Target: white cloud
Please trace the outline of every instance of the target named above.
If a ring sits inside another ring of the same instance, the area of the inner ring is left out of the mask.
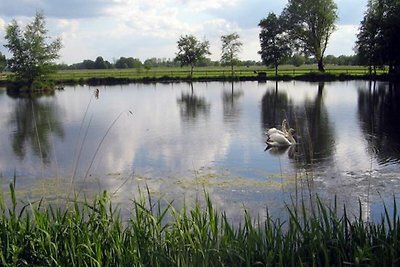
[[[358,30],[359,25],[337,25],[337,29],[332,35],[328,44],[328,46],[325,55],[332,54],[336,56],[341,55],[350,55],[354,54],[353,49],[355,45],[356,37]]]
[[[76,39],[79,33],[79,29],[80,23],[78,20],[71,20],[61,19],[56,22],[58,28],[62,31],[61,36],[63,40],[74,39]]]
[[[1,17],[0,20],[0,32],[3,32],[5,27],[5,23],[3,19]]]
[[[52,36],[62,36],[64,47],[61,52],[62,56],[61,61],[69,64],[79,62],[85,59],[93,59],[100,55],[109,60],[123,56],[130,56],[137,57],[143,60],[150,57],[157,57],[174,58],[176,51],[176,42],[180,35],[192,34],[201,39],[205,38],[210,41],[212,56],[212,60],[218,60],[220,56],[220,36],[227,33],[238,32],[243,43],[243,48],[239,56],[242,59],[261,60],[257,52],[260,48],[258,39],[259,29],[257,23],[270,12],[280,13],[286,2],[282,0],[276,1],[252,0],[156,0],[152,1],[144,0],[89,0],[84,2],[76,0],[67,1],[55,0],[30,1],[26,0],[5,0],[0,2],[0,27],[5,25],[13,18],[24,21],[32,17],[38,8],[43,8]],[[352,54],[358,25],[366,5],[366,0],[349,1],[337,0],[339,17],[337,30],[331,37],[326,54],[338,55],[343,54]],[[4,47],[0,47],[0,51],[5,51]]]
[[[238,4],[239,0],[178,0],[177,2],[183,4],[181,5],[186,5],[186,6],[194,11],[203,11],[211,9],[221,9],[234,6]]]

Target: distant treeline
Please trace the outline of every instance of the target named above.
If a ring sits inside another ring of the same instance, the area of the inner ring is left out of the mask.
[[[140,68],[149,69],[159,67],[181,67],[180,62],[174,60],[169,58],[152,58],[146,59],[143,63],[140,59],[131,57],[121,57],[112,63],[104,59],[99,55],[94,61],[89,59],[83,60],[82,62],[69,65],[65,64],[59,64],[57,69],[66,70],[89,69],[115,69]],[[359,61],[357,55],[348,56],[342,55],[337,57],[332,55],[328,55],[324,59],[327,64],[347,66],[355,65],[359,65]],[[313,58],[306,57],[302,55],[296,54],[285,60],[284,64],[287,64],[297,66],[315,64],[318,62]],[[213,61],[210,59],[205,59],[195,64],[199,67],[213,66],[211,67],[225,66],[225,64],[221,64],[220,61]],[[261,61],[249,60],[237,61],[235,66],[261,66],[263,65]]]

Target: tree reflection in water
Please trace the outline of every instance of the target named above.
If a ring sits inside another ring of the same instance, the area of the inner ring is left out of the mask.
[[[192,83],[190,84],[191,88],[191,93],[181,93],[181,97],[179,98],[178,98],[177,102],[180,108],[180,114],[184,121],[189,121],[194,120],[200,115],[208,115],[210,111],[210,104],[206,101],[204,97],[195,96],[193,88],[193,84]]]
[[[324,90],[325,82],[318,82],[318,91],[314,100],[307,99],[304,104],[304,109],[300,109],[298,113],[297,112],[298,121],[296,126],[301,137],[301,147],[303,151],[303,160],[309,165],[315,163],[326,163],[330,165],[332,160],[332,156],[334,152],[335,144],[335,136],[333,127],[330,122],[328,112],[324,103]]]
[[[224,90],[222,94],[223,108],[223,114],[224,122],[231,122],[239,119],[240,109],[239,100],[243,95],[243,91],[241,90],[234,90],[234,84],[232,81],[231,86],[231,90]]]
[[[11,136],[12,138],[12,147],[15,154],[22,160],[25,156],[30,147],[34,154],[40,157],[43,163],[50,163],[51,135],[53,133],[62,139],[64,136],[64,132],[60,114],[57,104],[51,99],[47,102],[45,98],[34,97],[18,98],[15,98],[14,107],[14,112],[12,112],[9,121],[9,125],[13,128]]]
[[[389,161],[400,161],[400,97],[399,84],[391,83],[381,83],[377,86],[375,82],[369,81],[368,90],[362,90],[365,88],[358,88],[358,114],[362,131],[364,134],[368,144],[368,152],[377,156],[379,163],[383,164]]]
[[[262,99],[262,106],[261,111],[262,125],[265,130],[272,127],[280,127],[283,119],[288,119],[288,121],[292,121],[294,119],[293,114],[294,114],[293,109],[293,103],[289,99],[287,93],[279,92],[278,89],[278,82],[276,82],[275,87],[268,88],[264,95]]]
[[[307,167],[312,168],[312,164],[316,162],[321,163],[325,162],[329,164],[332,159],[332,155],[334,151],[334,131],[329,118],[328,113],[323,100],[324,90],[324,82],[318,83],[318,91],[314,100],[306,99],[303,104],[294,105],[288,97],[287,93],[278,92],[278,83],[276,83],[275,90],[269,89],[262,98],[262,124],[265,129],[280,126],[281,122],[285,118],[289,121],[291,125],[296,131],[296,138],[299,144],[290,149],[288,155],[296,159],[296,163],[301,165],[298,167]],[[281,150],[274,152],[280,154],[285,150]]]

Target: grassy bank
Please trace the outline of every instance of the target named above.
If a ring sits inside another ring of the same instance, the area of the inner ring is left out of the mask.
[[[138,69],[121,69],[99,70],[82,70],[60,71],[52,76],[58,80],[62,80],[94,78],[104,78],[108,77],[137,79],[152,78],[159,79],[157,78],[167,77],[179,79],[190,77],[190,68],[186,67],[179,68],[171,67],[165,67],[163,68],[155,68],[147,70],[142,68]],[[231,69],[226,67],[198,67],[194,69],[193,78],[206,78],[227,77],[231,77],[232,75]],[[235,77],[257,77],[259,72],[265,72],[268,78],[275,76],[275,69],[257,66],[252,66],[250,67],[235,67],[233,75]],[[341,74],[364,75],[368,74],[368,69],[364,67],[352,67],[348,66],[344,67],[335,66],[331,66],[326,69],[326,74]],[[316,66],[292,67],[294,66],[282,66],[279,71],[278,75],[285,76],[285,75],[296,76],[303,75],[312,72],[316,72],[317,70]]]
[[[326,66],[326,71],[324,74],[318,73],[317,67],[313,65],[309,65],[298,67],[288,65],[280,66],[277,77],[274,69],[260,66],[236,67],[234,71],[233,76],[229,67],[198,67],[194,69],[193,77],[190,77],[190,68],[186,67],[181,68],[171,67],[163,67],[148,69],[141,68],[137,69],[120,69],[98,70],[67,70],[59,71],[51,75],[50,79],[57,81],[58,83],[71,84],[81,83],[96,84],[108,84],[138,82],[150,82],[198,80],[214,80],[218,81],[235,80],[257,80],[272,79],[287,80],[292,79],[315,80],[329,80],[370,78],[368,68],[360,66]],[[4,83],[12,78],[12,74],[3,74],[0,78]],[[378,70],[377,74],[385,79],[386,70]]]
[[[275,220],[268,216],[264,218],[251,218],[245,210],[243,214],[243,222],[239,225],[233,225],[225,216],[214,209],[211,201],[205,193],[205,203],[177,210],[171,205],[163,205],[159,202],[153,203],[150,196],[132,202],[131,218],[123,221],[119,214],[113,207],[108,195],[104,192],[93,201],[71,201],[61,207],[39,203],[18,204],[12,183],[9,193],[11,200],[8,208],[4,199],[0,200],[0,258],[2,266],[209,266],[341,266],[345,265],[364,266],[393,266],[399,264],[400,220],[396,212],[396,204],[392,215],[386,211],[379,223],[366,223],[360,218],[348,218],[344,207],[343,216],[339,217],[336,211],[323,204],[317,199],[313,209],[307,208],[304,203],[299,209],[289,205],[287,209],[288,221]]]
[[[275,75],[274,69],[263,67],[254,66],[250,67],[236,67],[233,74],[229,68],[219,67],[199,67],[194,69],[193,77],[190,77],[190,69],[186,67],[182,68],[156,68],[148,70],[142,69],[85,70],[65,71],[60,71],[51,77],[61,83],[72,83],[107,84],[137,82],[156,82],[187,81],[189,80],[202,81],[259,80],[272,79],[287,80],[292,79],[319,80],[323,79],[328,80],[362,78],[369,76],[368,69],[363,67],[344,67],[332,66],[326,69],[326,74],[319,74],[315,66],[294,67],[292,66],[282,66],[279,70],[278,75]],[[385,73],[382,69],[379,74]]]

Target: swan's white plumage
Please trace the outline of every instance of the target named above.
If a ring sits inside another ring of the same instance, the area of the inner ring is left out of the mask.
[[[270,147],[277,147],[290,146],[296,144],[296,140],[294,139],[293,135],[295,131],[292,128],[288,129],[289,127],[287,122],[285,118],[282,122],[282,130],[281,130],[274,128],[269,129],[266,133],[267,137],[267,141],[266,142],[269,148]]]
[[[287,135],[288,133],[289,127],[286,119],[285,118],[282,122],[281,129],[282,130],[280,130],[276,128],[271,128],[267,130],[266,135],[269,136],[276,133],[283,135]]]
[[[296,142],[292,135],[292,131],[290,129],[288,135],[284,135],[279,133],[274,133],[269,136],[266,142],[268,146],[274,147],[281,146],[288,146],[296,144]]]

